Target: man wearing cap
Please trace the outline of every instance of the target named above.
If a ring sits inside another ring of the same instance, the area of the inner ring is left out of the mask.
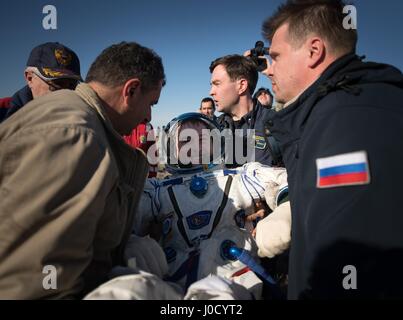
[[[148,255],[159,248],[157,244],[151,248],[150,240],[141,240],[149,244],[128,251],[124,249],[131,234],[133,217],[147,174],[147,158],[141,150],[132,148],[124,142],[122,135],[129,134],[141,121],[151,121],[151,106],[157,104],[162,87],[165,83],[165,76],[161,58],[153,51],[133,42],[124,42],[108,47],[98,56],[89,69],[85,83],[80,83],[75,90],[61,90],[36,98],[24,106],[24,110],[16,113],[0,125],[0,298],[8,299],[79,298],[108,279],[113,266],[123,266],[143,247]],[[55,77],[60,70],[42,70],[46,76]],[[165,257],[161,248],[158,256]]]
[[[36,47],[31,51],[24,74],[27,85],[18,91],[11,97],[0,99],[0,122],[9,117],[31,100],[57,90],[62,89],[75,89],[77,83],[81,80],[80,71],[80,64],[79,59],[75,52],[63,45],[57,42],[47,42]]]

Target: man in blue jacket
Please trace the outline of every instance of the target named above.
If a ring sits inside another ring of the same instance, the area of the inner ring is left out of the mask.
[[[401,146],[403,139],[403,76],[399,70],[389,65],[366,62],[355,54],[357,39],[356,30],[343,28],[343,11],[344,3],[340,0],[329,1],[319,0],[291,0],[279,7],[276,13],[263,23],[263,33],[270,42],[271,65],[265,71],[272,82],[276,100],[286,105],[281,112],[271,114],[267,122],[268,128],[279,142],[287,170],[292,214],[291,243],[289,277],[289,299],[322,298],[403,297],[403,214],[400,200],[403,177],[403,152]]]
[[[254,161],[271,166],[281,166],[281,156],[276,142],[272,136],[266,136],[264,125],[270,110],[252,98],[258,79],[258,72],[256,66],[252,60],[244,56],[238,55],[228,55],[220,58],[213,61],[210,66],[211,78],[211,85],[210,94],[213,98],[218,112],[224,113],[216,119],[223,129],[228,129],[235,137],[237,133],[241,135],[242,139],[233,139],[233,146],[234,156],[226,159],[226,167],[233,167],[241,166],[246,162],[250,162],[248,155],[248,146],[253,144]],[[243,151],[243,155],[246,156],[247,160],[239,159],[239,151]],[[253,135],[248,135],[248,130],[254,130]]]

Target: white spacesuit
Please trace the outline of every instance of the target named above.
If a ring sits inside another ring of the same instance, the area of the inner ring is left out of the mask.
[[[200,159],[206,155],[205,142],[209,144],[210,138],[202,135],[202,129],[216,129],[217,124],[203,115],[195,113],[189,113],[174,119],[166,128],[169,140],[174,142],[172,149],[174,157],[179,157],[178,162],[172,161],[172,155],[168,155],[167,168],[173,175],[168,179],[160,180],[153,178],[147,180],[134,220],[133,230],[135,234],[130,238],[125,251],[126,266],[114,268],[111,272],[111,280],[87,295],[86,299],[248,299],[252,295],[259,300],[262,290],[262,282],[251,269],[257,270],[246,266],[240,256],[233,256],[234,252],[245,252],[251,257],[275,255],[285,249],[289,243],[290,226],[289,211],[278,205],[288,193],[286,169],[269,167],[256,163],[249,163],[235,169],[223,169],[222,163],[223,157],[222,151],[217,157],[210,157],[214,154],[207,150],[208,163],[203,164]],[[245,217],[255,212],[254,203],[265,200],[273,212],[257,224],[257,244],[251,234],[254,222],[246,222]],[[196,154],[183,144],[179,135],[192,127],[201,135],[196,141],[197,148],[202,146],[203,154]],[[149,236],[156,225],[162,226],[160,241],[160,246]],[[189,164],[181,155],[182,150],[190,159]],[[261,230],[271,230],[270,235],[264,234]],[[282,229],[282,235],[275,232]]]
[[[192,283],[209,275],[214,274],[234,281],[246,287],[258,298],[261,290],[261,280],[244,264],[238,260],[229,260],[226,251],[230,245],[247,250],[253,256],[257,256],[257,246],[251,234],[253,227],[251,222],[245,224],[245,217],[254,212],[254,202],[265,200],[272,210],[276,208],[279,199],[288,192],[286,174],[285,169],[265,166],[258,163],[249,163],[236,169],[210,169],[205,171],[201,165],[200,170],[195,170],[195,166],[184,168],[170,167],[173,176],[166,180],[148,179],[146,183],[134,224],[134,230],[137,235],[144,236],[150,232],[150,225],[156,222],[162,224],[162,236],[160,242],[164,250],[169,266],[169,275],[166,279],[180,284],[184,288],[189,287]],[[188,120],[196,117],[192,114],[184,114],[177,122],[183,125]],[[171,124],[167,129],[168,133],[174,125]],[[206,120],[198,114],[197,119]],[[179,136],[178,131],[174,135]]]

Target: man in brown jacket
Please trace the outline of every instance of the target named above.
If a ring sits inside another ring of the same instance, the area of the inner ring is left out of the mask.
[[[124,42],[105,49],[96,59],[89,69],[85,83],[79,84],[75,91],[61,90],[36,99],[26,105],[22,111],[13,114],[0,128],[0,299],[75,298],[79,298],[106,280],[112,267],[124,264],[123,251],[131,230],[133,216],[147,173],[147,163],[145,155],[140,150],[134,150],[124,142],[120,135],[128,134],[142,121],[151,121],[151,106],[157,103],[165,78],[161,58],[152,51],[137,44]]]

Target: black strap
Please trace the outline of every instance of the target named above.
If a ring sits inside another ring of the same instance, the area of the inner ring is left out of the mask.
[[[229,192],[232,182],[233,179],[231,175],[229,175],[225,186],[223,198],[219,208],[215,216],[212,229],[208,235],[208,238],[210,238],[214,230],[218,224],[220,220],[224,209],[227,203],[228,199]]]
[[[175,211],[178,217],[178,220],[177,225],[180,232],[185,240],[187,244],[190,248],[193,247],[193,246],[189,240],[183,224],[183,216],[181,212],[175,196],[171,185],[168,189],[168,193],[172,203]]]
[[[190,241],[187,235],[185,228],[183,224],[183,214],[182,214],[175,196],[171,185],[168,189],[168,193],[172,203],[175,211],[178,217],[177,225],[179,230],[186,242],[189,247],[193,247],[193,245]],[[227,203],[229,193],[233,178],[229,175],[224,189],[224,193],[222,201],[214,219],[213,226],[210,232],[206,238],[210,238],[212,234],[219,222],[221,218],[224,209]]]

